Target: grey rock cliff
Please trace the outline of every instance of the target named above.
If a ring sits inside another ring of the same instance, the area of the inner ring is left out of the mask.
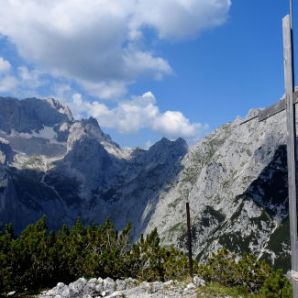
[[[186,235],[185,202],[190,201],[195,254],[200,258],[206,258],[208,254],[222,246],[237,252],[252,252],[273,262],[287,267],[289,257],[286,149],[285,116],[284,111],[261,123],[256,119],[240,126],[240,118],[219,128],[189,149],[183,139],[172,141],[163,138],[147,150],[140,149],[130,150],[121,148],[111,138],[103,132],[95,119],[74,120],[69,109],[53,99],[49,100],[30,99],[20,100],[0,97],[0,225],[11,221],[19,232],[28,224],[46,214],[50,228],[57,228],[63,223],[71,224],[79,215],[85,223],[102,223],[106,218],[110,218],[119,230],[129,222],[133,223],[133,236],[136,240],[141,233],[146,233],[157,227],[165,244],[173,244],[185,250]]]

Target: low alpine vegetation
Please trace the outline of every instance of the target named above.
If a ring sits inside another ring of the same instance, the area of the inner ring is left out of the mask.
[[[26,289],[37,290],[53,286],[60,281],[68,283],[82,276],[89,277],[100,276],[104,278],[109,277],[116,279],[132,277],[142,280],[152,281],[157,280],[179,279],[187,275],[187,259],[185,255],[173,247],[164,247],[160,246],[160,240],[156,229],[145,237],[141,237],[137,244],[132,244],[130,240],[131,225],[127,225],[121,232],[117,232],[109,220],[102,225],[92,225],[84,227],[79,218],[71,228],[64,225],[60,230],[53,232],[47,229],[45,218],[43,217],[37,223],[29,225],[18,237],[14,236],[12,225],[7,225],[0,233],[0,293],[12,290],[22,291]]]
[[[221,249],[214,254],[208,259],[207,264],[200,264],[199,263],[197,273],[211,285],[219,285],[231,289],[236,289],[242,293],[251,294],[257,294],[253,297],[280,298],[288,298],[292,297],[292,287],[290,282],[281,270],[274,270],[268,263],[263,260],[258,260],[253,254],[246,254],[239,259],[234,253],[232,253],[225,249]]]
[[[12,290],[22,292],[26,289],[32,291],[53,287],[58,282],[68,283],[82,277],[110,277],[114,279],[124,279],[130,277],[140,280],[152,281],[179,280],[187,280],[188,272],[188,261],[186,255],[173,247],[165,247],[160,245],[160,239],[156,229],[144,237],[142,236],[137,243],[133,244],[130,238],[131,225],[127,225],[121,232],[116,231],[109,219],[102,225],[90,225],[86,227],[78,219],[71,228],[65,225],[58,231],[49,231],[46,225],[46,221],[44,217],[37,222],[28,226],[19,236],[15,236],[11,225],[5,226],[0,233],[0,293],[8,292]],[[198,264],[194,259],[194,273],[202,277],[209,285],[216,284],[224,287],[239,288],[243,292],[262,295],[259,297],[282,298],[291,297],[291,285],[285,276],[279,271],[275,271],[264,261],[260,261],[251,255],[246,255],[237,260],[236,256],[223,249],[210,257],[206,264]]]

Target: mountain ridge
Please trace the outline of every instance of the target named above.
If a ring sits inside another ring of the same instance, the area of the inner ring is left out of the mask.
[[[53,229],[64,223],[71,224],[79,215],[85,223],[102,223],[106,218],[110,218],[119,230],[129,222],[133,222],[133,238],[137,239],[141,234],[150,232],[153,228],[157,227],[164,243],[173,244],[182,249],[186,248],[185,202],[190,201],[195,255],[199,258],[205,259],[212,251],[224,246],[238,253],[247,251],[268,259],[276,264],[284,263],[286,268],[289,257],[289,243],[287,225],[287,192],[285,113],[280,113],[260,123],[256,118],[240,126],[242,121],[238,116],[234,121],[220,127],[190,148],[182,138],[172,141],[163,138],[147,150],[140,149],[130,150],[123,149],[102,131],[96,119],[74,120],[69,110],[55,100],[38,102],[37,107],[32,108],[32,98],[23,112],[19,109],[22,104],[16,103],[16,112],[12,113],[13,100],[0,116],[0,175],[3,179],[0,186],[0,224],[12,221],[19,231],[28,223],[32,222],[45,213],[48,217],[49,224]],[[2,123],[10,110],[10,127]],[[48,108],[52,110],[41,118],[36,114],[41,111],[45,115]],[[2,106],[10,99],[0,98]],[[257,110],[249,112],[248,117]]]

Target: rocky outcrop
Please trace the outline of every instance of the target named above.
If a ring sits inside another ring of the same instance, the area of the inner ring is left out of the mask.
[[[0,122],[0,130],[9,133],[13,130],[18,132],[29,133],[34,130],[39,130],[46,126],[52,127],[57,124],[66,121],[72,120],[72,116],[68,108],[64,106],[60,103],[52,99],[46,100],[42,100],[35,98],[28,98],[20,101],[14,98],[7,98],[1,97]]]
[[[58,283],[56,287],[44,292],[37,297],[42,298],[54,298],[63,297],[67,298],[92,297],[123,298],[121,297],[134,298],[165,298],[163,297],[176,298],[181,297],[193,298],[197,297],[197,289],[205,285],[205,281],[196,276],[195,276],[192,283],[180,282],[171,280],[166,282],[141,282],[130,278],[123,280],[114,280],[110,278],[102,279],[102,278],[86,280],[85,278],[81,278],[76,281],[66,285],[63,283]]]
[[[190,202],[193,227],[194,243],[194,250],[199,258],[205,257],[211,252],[222,246],[226,247],[238,253],[252,252],[279,264],[284,264],[289,248],[287,221],[287,171],[285,146],[286,134],[285,114],[283,112],[263,122],[256,119],[241,125],[242,120],[238,118],[234,122],[224,125],[192,147],[183,160],[182,165],[183,169],[180,173],[174,186],[160,197],[156,208],[157,212],[153,214],[147,227],[148,231],[154,226],[158,227],[165,243],[174,243],[184,249],[186,241],[185,206],[186,199]]]

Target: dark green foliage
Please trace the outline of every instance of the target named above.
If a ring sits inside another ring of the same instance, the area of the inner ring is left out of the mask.
[[[13,236],[13,229],[11,225],[8,225],[4,227],[3,231],[0,232],[0,289],[11,288],[12,284],[13,284],[12,280],[13,274],[12,265],[11,260],[12,262],[12,257],[10,253],[10,247],[12,242]]]
[[[60,281],[68,283],[82,276],[89,277],[110,277],[115,279],[130,277],[148,281],[176,279],[185,279],[188,275],[188,260],[185,254],[172,247],[164,247],[160,245],[160,239],[156,229],[134,244],[130,242],[131,225],[127,225],[121,232],[116,231],[109,219],[102,226],[94,225],[84,227],[79,218],[71,228],[65,225],[55,232],[50,232],[47,228],[44,216],[37,222],[28,226],[18,237],[14,237],[13,228],[9,224],[0,231],[0,294],[12,290],[23,292],[26,288],[34,291],[53,286]],[[261,289],[262,297],[274,298],[278,297],[282,298],[289,297],[292,287],[280,271],[274,272],[268,264],[263,261],[258,261],[253,255],[245,255],[236,262],[236,256],[223,249],[211,256],[206,264],[199,264],[194,260],[194,272],[204,278],[207,282],[224,286],[240,288],[248,292],[256,293]],[[274,296],[269,293],[278,293]]]
[[[291,284],[287,278],[282,274],[282,270],[278,270],[276,271],[271,273],[267,279],[266,280],[261,290],[261,293],[267,298],[291,298],[292,296],[292,288]]]
[[[218,283],[224,286],[231,287],[239,287],[243,288],[249,292],[254,293],[258,292],[261,289],[265,282],[267,283],[266,289],[269,289],[271,285],[275,287],[272,283],[272,277],[275,273],[268,263],[263,260],[259,260],[254,256],[250,254],[247,254],[237,261],[235,254],[231,253],[225,249],[221,249],[215,254],[214,254],[209,258],[207,263],[199,265],[198,273],[207,281]],[[287,278],[283,277],[281,286],[286,284],[285,279]],[[281,278],[281,272],[277,271],[279,275],[276,275]],[[274,297],[284,297],[282,296],[271,296]]]
[[[142,235],[139,242],[133,246],[130,255],[130,265],[132,266],[131,270],[132,276],[142,280],[152,281],[157,280],[178,279],[187,276],[188,268],[187,257],[183,253],[178,251],[173,247],[160,247],[160,239],[155,228],[151,233],[147,235],[145,239]]]
[[[167,248],[160,246],[160,240],[156,229],[146,236],[141,238],[136,244],[131,244],[130,239],[131,225],[127,225],[121,232],[117,232],[108,219],[102,226],[94,225],[84,227],[79,218],[71,228],[65,225],[55,232],[48,231],[44,216],[37,223],[29,225],[18,237],[14,239],[12,226],[6,226],[0,234],[0,294],[12,290],[22,291],[26,288],[33,290],[54,286],[59,281],[70,282],[82,276],[89,277],[99,276],[104,277],[121,278],[132,277],[147,280],[161,280],[184,277],[187,273],[187,260],[184,254],[171,247]]]

